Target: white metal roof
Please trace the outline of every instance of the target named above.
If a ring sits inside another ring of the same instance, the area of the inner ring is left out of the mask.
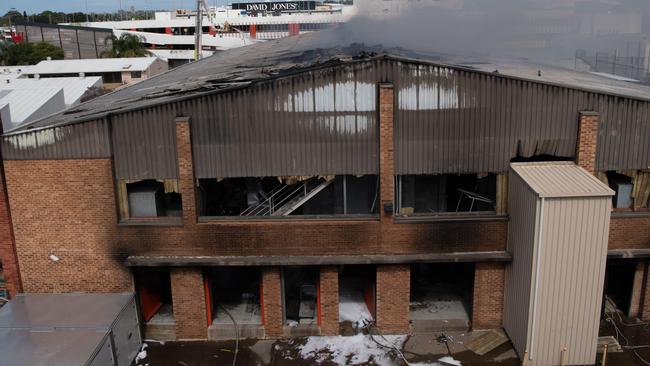
[[[145,71],[159,58],[153,57],[139,57],[137,58],[109,58],[91,59],[69,60],[46,60],[42,61],[36,65],[30,67],[26,74],[32,75],[37,74],[43,75],[48,74],[68,74],[89,73],[119,72],[126,71]]]
[[[32,87],[34,88],[11,89],[0,90],[0,105],[9,104],[11,120],[11,124],[15,126],[19,124],[33,120],[34,113],[41,109],[45,104],[52,103],[53,109],[48,114],[36,116],[43,117],[46,115],[60,111],[65,108],[64,100],[62,94],[60,105],[58,105],[58,101],[54,100],[58,93],[62,93],[62,87],[55,88],[53,87],[46,88],[42,87]],[[7,130],[5,125],[5,132]]]
[[[22,76],[24,72],[28,70],[31,66],[0,66],[0,82],[4,82],[7,80],[13,80],[18,78]]]
[[[585,197],[612,196],[615,193],[606,185],[584,169],[571,162],[536,162],[534,163],[511,163],[511,169],[518,175],[542,198]]]
[[[82,96],[92,87],[102,87],[102,78],[97,76],[95,77],[86,77],[82,78],[76,77],[47,78],[37,79],[16,79],[5,81],[0,83],[0,90],[17,90],[43,88],[58,89],[63,88],[64,92],[64,98],[66,106],[71,106],[79,102]]]

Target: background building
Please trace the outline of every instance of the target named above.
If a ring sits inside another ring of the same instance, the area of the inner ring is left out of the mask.
[[[23,77],[32,78],[38,78],[42,79],[60,77],[100,77],[105,87],[110,89],[114,89],[123,85],[140,81],[168,70],[167,69],[167,62],[155,57],[138,57],[136,58],[110,58],[79,60],[45,60],[40,62],[36,65],[26,67],[22,72]]]

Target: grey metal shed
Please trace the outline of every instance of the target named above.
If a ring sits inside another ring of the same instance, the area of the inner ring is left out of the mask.
[[[571,162],[548,163],[525,163],[511,164],[509,184],[509,210],[511,217],[508,233],[508,249],[514,260],[506,268],[504,315],[504,327],[521,357],[527,351],[532,366],[561,364],[563,354],[570,365],[595,364],[598,332],[607,250],[612,190],[585,170]]]
[[[130,293],[116,294],[89,294],[73,293],[71,294],[20,294],[0,309],[0,352],[3,356],[2,365],[33,365],[66,366],[84,365],[95,366],[129,366],[140,349],[142,342],[134,295]]]

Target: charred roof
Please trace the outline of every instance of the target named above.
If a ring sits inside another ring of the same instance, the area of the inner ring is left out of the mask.
[[[65,111],[17,128],[11,134],[19,133],[31,130],[71,124],[103,118],[109,115],[192,98],[200,96],[248,86],[254,83],[320,68],[341,66],[346,64],[383,59],[391,59],[407,62],[437,65],[507,78],[525,80],[579,90],[643,101],[650,101],[650,87],[632,83],[608,79],[597,75],[535,64],[524,60],[495,60],[485,61],[472,57],[461,57],[438,53],[415,51],[401,48],[351,43],[340,45],[341,36],[331,36],[335,29],[261,43],[216,54],[210,57],[174,69],[167,72],[84,103]]]

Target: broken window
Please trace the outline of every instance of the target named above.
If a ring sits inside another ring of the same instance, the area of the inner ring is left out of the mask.
[[[146,324],[165,325],[174,325],[170,276],[168,269],[136,269],[134,272],[134,280],[140,308],[140,312]]]
[[[606,175],[610,188],[614,190],[615,194],[613,197],[613,208],[618,210],[631,209],[633,206],[632,194],[633,190],[632,178],[628,176],[614,172],[607,172]]]
[[[470,322],[471,307],[473,296],[474,267],[472,263],[458,264],[435,263],[437,264],[415,264],[411,266],[410,305],[410,319],[415,330],[421,332],[433,332],[445,330],[468,330]]]
[[[202,216],[212,217],[219,216],[259,217],[281,217],[305,215],[309,216],[354,215],[370,215],[377,214],[378,177],[374,175],[360,176],[279,177],[251,178],[203,179],[199,180],[199,211]]]
[[[312,267],[288,267],[283,269],[283,299],[285,323],[287,326],[294,327],[302,325],[316,325],[318,318],[318,297],[319,269]]]
[[[165,217],[178,217],[182,216],[182,202],[177,180],[143,180],[133,181],[119,180],[117,192],[119,209],[121,219],[138,218]]]
[[[253,324],[258,325],[262,325],[261,294],[261,274],[258,268],[250,267],[222,267],[211,269],[207,275],[210,293],[209,296],[211,300],[210,309],[213,321],[212,325],[227,326],[233,326],[233,320],[239,325],[249,325]]]
[[[609,171],[605,173],[597,173],[598,178],[607,184],[615,193],[613,200],[613,209],[621,211],[633,210],[638,211],[647,211],[650,206],[650,172],[646,171],[631,171],[619,172]]]
[[[398,215],[408,216],[417,215],[428,215],[444,213],[473,213],[494,214],[496,210],[497,180],[497,174],[487,173],[485,174],[455,174],[433,175],[412,175],[398,176],[396,185],[397,211]]]

